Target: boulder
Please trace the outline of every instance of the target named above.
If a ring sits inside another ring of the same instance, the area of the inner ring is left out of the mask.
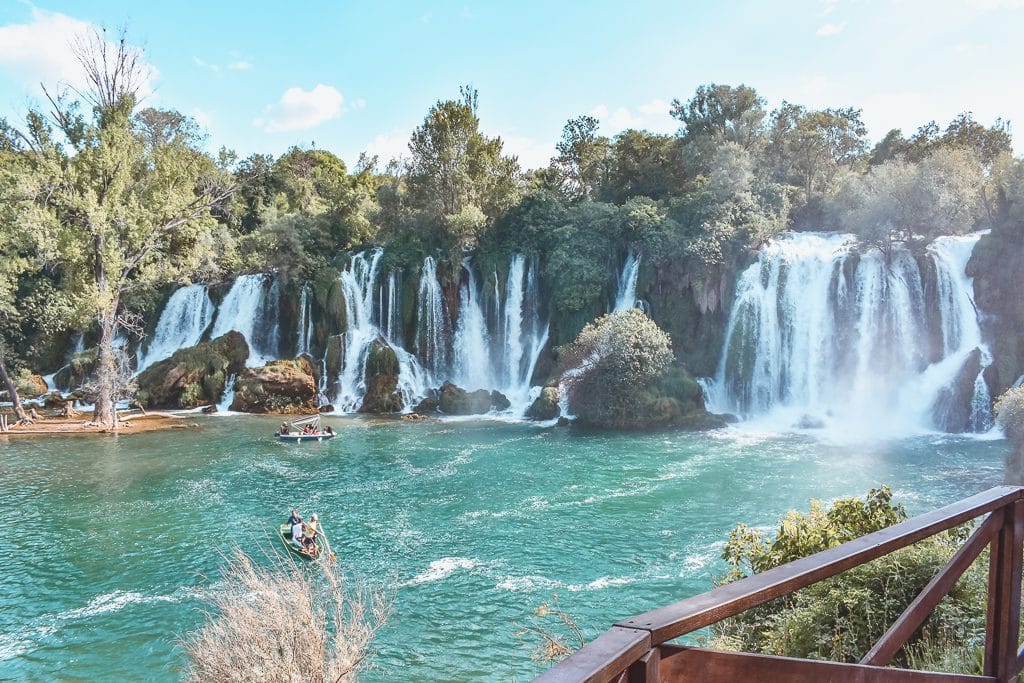
[[[803,414],[794,426],[795,428],[808,430],[813,429],[823,429],[825,426],[825,422],[821,417],[809,414]]]
[[[413,408],[413,412],[420,415],[437,414],[440,409],[440,402],[438,396],[433,394],[437,393],[432,391],[432,395],[429,395]]]
[[[137,377],[138,389],[136,396],[137,403],[145,408],[162,409],[188,409],[216,403],[222,398],[228,377],[242,373],[249,354],[249,347],[243,335],[234,330],[216,339],[177,351],[169,358],[156,363],[145,370]]]
[[[395,351],[382,337],[378,337],[371,344],[367,352],[364,374],[366,391],[358,412],[377,414],[400,412],[404,406],[404,401],[397,389],[398,383],[399,363]]]
[[[557,387],[544,387],[538,396],[529,407],[526,414],[528,418],[536,420],[549,420],[557,418],[561,414],[560,397]]]
[[[46,383],[41,376],[26,373],[13,378],[19,398],[24,399],[34,399],[43,396],[47,393],[47,388]],[[6,390],[0,390],[0,400],[9,401],[10,399]]]
[[[213,404],[204,407],[200,410],[204,414],[214,414],[218,412],[217,406]]]
[[[506,396],[496,390],[490,392],[491,406],[495,411],[504,411],[511,408],[511,402]]]
[[[317,388],[314,369],[306,355],[292,360],[275,360],[259,368],[247,368],[236,378],[234,398],[229,410],[252,413],[303,414],[318,411],[317,400]]]
[[[492,400],[491,393],[483,389],[469,392],[449,382],[445,382],[440,389],[439,400],[439,408],[441,412],[450,415],[466,415],[481,414],[489,412],[492,406]]]

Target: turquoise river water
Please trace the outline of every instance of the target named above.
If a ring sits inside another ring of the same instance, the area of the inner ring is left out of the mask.
[[[395,599],[394,613],[376,642],[377,656],[363,680],[408,681],[529,680],[539,669],[530,659],[532,644],[516,638],[517,626],[554,593],[591,638],[623,618],[712,588],[724,537],[738,521],[768,527],[791,507],[806,508],[808,499],[864,494],[872,485],[890,484],[913,515],[1001,483],[1005,441],[936,436],[858,445],[830,445],[810,436],[758,433],[740,427],[709,433],[608,434],[495,421],[408,422],[330,419],[342,437],[326,444],[283,445],[269,437],[278,421],[265,417],[196,417],[201,429],[104,438],[0,439],[0,516],[9,524],[0,559],[0,680],[178,680],[184,661],[176,640],[202,622],[205,597],[215,590],[221,561],[211,545],[236,543],[256,553],[291,506],[319,513],[345,568],[388,588]]]

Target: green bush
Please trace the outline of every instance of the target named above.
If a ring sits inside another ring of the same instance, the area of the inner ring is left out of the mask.
[[[970,529],[959,527],[878,559],[717,624],[713,628],[714,646],[775,655],[857,663],[960,547]],[[808,513],[790,511],[782,521],[773,539],[764,538],[760,532],[740,523],[731,534],[722,555],[732,569],[722,580],[727,583],[833,547],[904,520],[907,516],[901,504],[893,503],[891,490],[886,487],[871,490],[865,499],[842,498],[827,506],[814,500]],[[987,589],[987,553],[965,573],[895,660],[896,665],[942,666],[959,673],[979,673],[974,650],[983,642]]]

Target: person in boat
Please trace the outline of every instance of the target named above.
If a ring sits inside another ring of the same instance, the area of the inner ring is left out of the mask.
[[[303,528],[303,522],[301,517],[297,517],[297,521],[292,524],[292,542],[295,547],[302,550],[305,546],[305,542]]]
[[[297,523],[301,523],[301,518],[298,514],[296,509],[292,509],[290,515],[288,519],[288,524],[293,526]]]
[[[332,427],[330,426],[326,426],[324,430],[325,435],[330,436],[334,436],[334,432]]]
[[[288,435],[289,433],[289,426],[287,422],[282,422],[279,432],[279,435]]]
[[[315,544],[316,537],[322,533],[322,529],[320,526],[318,519],[318,515],[315,513],[310,516],[310,520],[305,523],[304,532],[304,537],[311,539]]]

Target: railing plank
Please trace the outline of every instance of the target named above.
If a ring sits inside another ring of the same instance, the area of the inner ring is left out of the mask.
[[[660,679],[660,650],[656,648],[649,651],[631,666],[627,669],[628,677],[628,683],[659,683]]]
[[[1022,545],[1024,541],[1024,501],[1017,501],[1009,508],[1003,524],[992,544],[990,559],[988,610],[986,620],[986,631],[984,672],[1002,682],[1013,680],[1018,672],[1018,659],[1022,569]]]
[[[868,683],[997,683],[997,679],[990,677],[916,671],[901,669],[743,653],[663,645],[661,649],[661,680],[666,683],[733,683],[737,681],[783,683],[821,683],[825,682]]]
[[[940,601],[945,597],[962,574],[967,570],[1003,524],[1005,510],[996,510],[976,529],[970,537],[913,601],[861,661],[862,665],[887,666],[896,654],[931,614]]]
[[[650,630],[652,644],[658,645],[684,634],[717,622],[746,610],[902,548],[1021,499],[1024,495],[1024,488],[1004,486],[992,489],[836,547],[726,585],[711,591],[646,613],[618,623],[617,627]]]
[[[607,683],[612,680],[651,649],[649,631],[618,627],[614,627],[584,646],[570,657],[535,679],[535,683],[566,683],[570,682]]]

